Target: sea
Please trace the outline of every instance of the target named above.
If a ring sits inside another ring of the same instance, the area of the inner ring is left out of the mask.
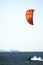
[[[30,56],[31,57],[37,56],[37,58],[40,57],[43,59],[43,52],[0,52],[0,65],[43,65],[43,61],[33,60],[29,60]]]

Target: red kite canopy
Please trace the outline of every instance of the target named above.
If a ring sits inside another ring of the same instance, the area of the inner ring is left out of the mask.
[[[33,25],[33,12],[36,10],[31,9],[29,10],[27,10],[26,13],[26,19],[29,24]]]

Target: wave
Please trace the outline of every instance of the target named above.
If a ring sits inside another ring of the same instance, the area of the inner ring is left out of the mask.
[[[31,58],[31,60],[34,60],[43,61],[43,59],[41,57],[33,56],[35,57]]]

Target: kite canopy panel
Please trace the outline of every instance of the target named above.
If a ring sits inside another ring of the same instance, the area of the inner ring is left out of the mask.
[[[26,13],[26,19],[29,24],[33,25],[33,14],[35,10],[33,9],[29,9],[31,10],[27,10]]]

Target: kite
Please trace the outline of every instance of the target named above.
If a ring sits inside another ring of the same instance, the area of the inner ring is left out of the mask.
[[[35,10],[34,9],[30,9],[26,11],[26,19],[29,24],[33,25],[33,14]]]

